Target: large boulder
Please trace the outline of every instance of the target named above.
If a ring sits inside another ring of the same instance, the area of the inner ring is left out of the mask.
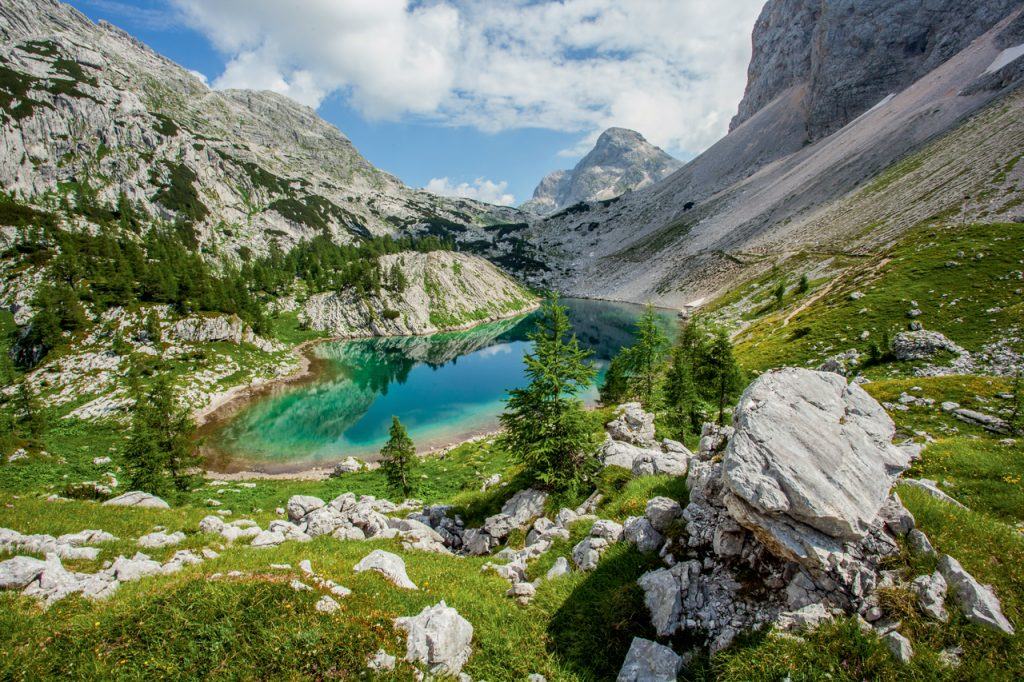
[[[734,519],[753,533],[775,555],[811,566],[822,566],[831,554],[840,551],[842,543],[856,541],[866,535],[888,497],[894,478],[909,465],[909,453],[893,445],[895,426],[880,404],[861,388],[838,375],[795,368],[785,368],[764,373],[746,389],[734,414],[735,431],[725,451],[722,470],[726,508]]]
[[[682,665],[682,658],[675,653],[671,648],[646,639],[635,637],[632,642],[622,667],[617,677],[617,682],[674,682]]]
[[[443,600],[434,606],[424,608],[417,616],[396,618],[394,622],[395,626],[407,632],[406,660],[410,662],[421,662],[427,666],[431,675],[458,676],[472,652],[471,643],[473,635],[473,626],[454,609],[449,607]]]
[[[106,506],[125,506],[147,508],[168,509],[169,505],[165,501],[158,497],[142,491],[130,491],[102,503]]]
[[[606,425],[606,429],[609,435],[613,440],[628,443],[639,446],[652,446],[655,442],[654,415],[643,410],[641,404],[637,402],[622,404],[616,410],[617,417]]]
[[[895,358],[900,361],[910,361],[930,359],[940,352],[947,352],[957,355],[964,355],[966,351],[939,332],[924,330],[900,332],[892,340],[892,351]]]

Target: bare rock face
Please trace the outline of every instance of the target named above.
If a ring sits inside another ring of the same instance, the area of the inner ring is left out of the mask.
[[[820,565],[844,543],[864,538],[887,498],[895,476],[909,465],[908,455],[891,443],[896,427],[880,405],[856,384],[849,384],[839,375],[789,368],[763,374],[742,395],[735,416],[736,431],[727,448],[723,462],[723,481],[726,489],[725,504],[732,516],[778,556],[810,565]]]
[[[980,584],[974,577],[963,568],[957,560],[947,555],[942,555],[939,559],[938,567],[947,584],[956,593],[960,606],[969,621],[1011,635],[1015,633],[1014,627],[1002,612],[1000,602],[990,586]]]
[[[592,150],[570,171],[555,171],[544,178],[535,190],[532,199],[522,205],[523,210],[543,215],[550,214],[581,202],[608,200],[627,192],[648,186],[666,177],[682,166],[681,162],[647,141],[640,133],[622,128],[610,128],[601,134]]]
[[[654,415],[644,411],[640,403],[633,402],[620,405],[616,411],[616,418],[606,425],[606,429],[609,435],[613,440],[643,447],[652,446],[655,441]]]
[[[985,2],[945,0],[929,3],[900,0],[771,0],[765,7],[754,29],[752,60],[749,67],[747,91],[730,128],[735,129],[791,87],[803,87],[809,142],[834,132],[890,94],[898,92],[955,55],[1008,14],[1018,3],[1014,0],[989,0]]]

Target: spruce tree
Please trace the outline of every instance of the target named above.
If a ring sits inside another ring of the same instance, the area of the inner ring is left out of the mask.
[[[714,399],[717,405],[718,413],[718,423],[723,426],[725,422],[725,409],[732,396],[740,390],[742,382],[742,373],[734,357],[731,341],[726,331],[721,329],[716,332],[708,352],[707,363],[712,379],[711,385],[714,391]]]
[[[188,411],[178,405],[170,379],[162,372],[146,390],[138,390],[132,417],[132,423],[124,455],[131,487],[157,495],[165,494],[173,488],[186,492],[193,483],[192,469],[200,464],[200,459],[195,452],[193,440],[194,424]]]
[[[412,494],[414,488],[412,476],[412,472],[416,459],[414,443],[409,436],[397,416],[393,416],[389,439],[380,451],[381,459],[381,467],[387,480],[389,489],[407,498]]]
[[[629,355],[630,348],[624,348],[613,357],[605,374],[604,380],[599,390],[600,402],[606,406],[614,405],[624,402],[629,391],[629,377],[628,368],[632,361]]]
[[[683,430],[696,433],[701,429],[703,417],[703,404],[697,384],[697,373],[707,354],[706,334],[701,323],[697,318],[682,324],[675,344],[672,349],[665,381],[665,401],[668,408],[680,422]]]
[[[571,328],[565,309],[554,296],[543,305],[537,329],[527,337],[534,343],[534,350],[523,358],[529,383],[525,388],[511,390],[506,409],[499,420],[505,429],[499,441],[524,467],[527,474],[544,487],[555,489],[569,489],[588,473],[596,441],[582,403],[576,396],[592,384],[595,369],[587,360],[591,353],[581,348]]]
[[[786,287],[784,282],[780,282],[774,291],[773,295],[774,295],[776,307],[781,308],[783,304],[786,291]]]
[[[810,284],[808,274],[804,273],[801,278],[797,289],[798,293],[803,294],[808,292],[810,288]]]
[[[669,340],[658,325],[658,317],[652,305],[648,304],[636,327],[636,342],[632,347],[628,356],[632,366],[633,382],[633,394],[650,410],[655,409],[657,400],[657,384],[662,371]]]
[[[158,314],[155,309],[150,309],[145,320],[144,331],[149,343],[155,346],[162,342],[162,333]]]

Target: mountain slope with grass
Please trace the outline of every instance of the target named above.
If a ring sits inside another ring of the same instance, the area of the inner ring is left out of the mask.
[[[1022,190],[1012,150],[1019,146],[1021,62],[999,62],[1004,53],[1020,43],[1021,9],[1014,4],[946,2],[941,12],[930,13],[914,3],[897,3],[892,9],[925,13],[926,54],[902,57],[896,40],[863,41],[826,51],[829,43],[809,42],[814,59],[802,59],[782,20],[762,25],[779,39],[757,41],[753,65],[765,73],[751,73],[753,94],[764,91],[767,101],[756,100],[731,133],[666,180],[613,201],[592,203],[551,216],[531,233],[550,255],[548,281],[565,292],[631,301],[654,301],[674,308],[697,303],[730,288],[732,281],[764,262],[801,249],[838,250],[876,247],[930,215],[963,210],[975,221],[1020,220],[1019,207],[1012,198]],[[869,26],[890,3],[860,3],[834,15],[826,2],[820,14],[812,13],[806,28],[815,35],[833,20]],[[958,34],[956,45],[937,46],[965,16],[959,7],[982,8],[989,18]],[[851,82],[833,98],[809,94],[806,79],[822,78],[817,87],[828,91],[834,81],[821,74],[840,73]],[[888,48],[897,51],[885,78],[875,79],[876,70],[862,70]],[[774,60],[790,60],[796,80],[791,83],[767,67]],[[808,106],[815,117],[827,114],[814,128],[821,133],[809,137]],[[904,31],[904,24],[880,22],[877,31]],[[919,167],[923,149],[931,150],[927,173]],[[784,6],[808,3],[770,3],[765,12]],[[893,88],[872,98],[868,95],[879,87]],[[861,101],[841,104],[844,97]]]

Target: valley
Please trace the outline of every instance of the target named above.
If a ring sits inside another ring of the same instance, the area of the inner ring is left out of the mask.
[[[607,127],[573,169],[549,173],[519,208],[418,190],[367,161],[345,134],[296,100],[274,92],[213,87],[120,29],[56,0],[9,0],[0,7],[0,648],[0,679],[421,679],[567,681],[1022,679],[1024,666],[1024,168],[1019,163],[1024,134],[1024,11],[1019,2],[768,0],[754,28],[746,91],[725,137],[684,164],[627,127]]]

